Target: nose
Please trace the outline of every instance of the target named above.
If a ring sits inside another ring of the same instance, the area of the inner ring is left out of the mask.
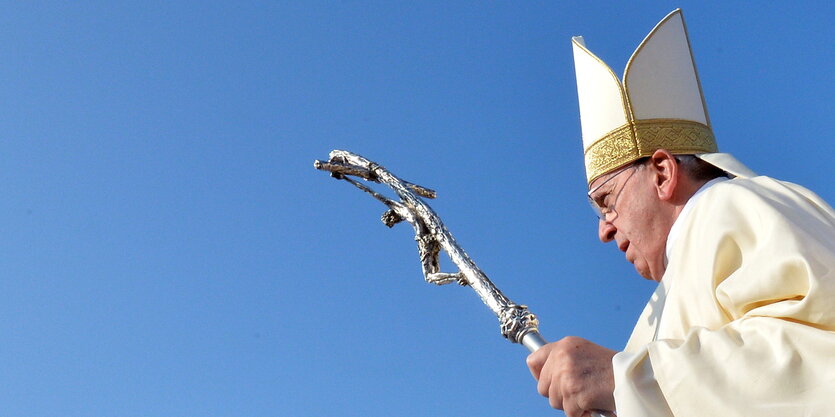
[[[617,229],[612,222],[604,220],[599,220],[598,229],[598,237],[603,243],[607,243],[613,240],[617,231]]]

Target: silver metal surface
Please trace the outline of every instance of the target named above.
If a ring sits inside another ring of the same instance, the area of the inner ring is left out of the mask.
[[[420,197],[435,198],[435,191],[400,179],[380,165],[361,156],[347,151],[335,150],[330,153],[328,161],[314,161],[314,168],[330,172],[334,178],[344,180],[365,191],[388,207],[381,220],[386,226],[391,227],[400,222],[405,221],[411,224],[414,230],[425,281],[439,285],[455,282],[461,285],[470,286],[499,320],[502,335],[513,343],[522,343],[522,336],[537,334],[538,324],[537,318],[523,305],[515,304],[504,295],[486,276],[459,245],[438,216]],[[398,195],[400,201],[391,200],[349,176],[387,185]],[[439,254],[441,250],[445,251],[452,262],[460,271],[452,273],[440,272]]]
[[[522,345],[526,347],[531,353],[536,351],[548,343],[538,332],[529,332],[523,336],[521,341]]]
[[[532,353],[548,343],[538,332],[538,320],[525,306],[513,303],[492,283],[458,244],[437,215],[419,196],[435,198],[435,191],[400,179],[378,164],[356,154],[347,151],[335,150],[330,153],[328,161],[314,161],[315,169],[331,172],[332,177],[346,181],[368,193],[388,207],[380,219],[389,228],[402,221],[410,223],[414,229],[425,280],[430,283],[442,285],[454,282],[472,288],[487,306],[498,318],[502,335],[513,343],[520,343]],[[400,201],[392,200],[348,176],[387,185],[400,197]],[[459,271],[452,273],[440,272],[439,254],[443,249]],[[592,417],[613,417],[615,414],[592,412]]]

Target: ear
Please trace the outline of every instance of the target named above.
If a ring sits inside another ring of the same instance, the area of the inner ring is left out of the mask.
[[[648,163],[648,167],[652,172],[655,190],[660,200],[665,201],[670,201],[674,195],[679,183],[679,175],[680,171],[679,166],[673,154],[664,149],[659,149],[652,154]]]

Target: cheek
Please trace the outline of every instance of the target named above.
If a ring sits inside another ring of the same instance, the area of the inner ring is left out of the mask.
[[[640,257],[645,259],[649,262],[663,252],[664,248],[664,239],[659,239],[655,230],[654,229],[652,224],[644,224],[637,228],[633,233],[633,239],[632,243]]]
[[[660,253],[663,253],[663,246],[664,238],[659,239],[659,223],[655,217],[653,211],[645,207],[635,207],[639,209],[632,212],[625,224],[624,236],[630,240],[630,246],[634,248],[636,256],[648,262]]]
[[[651,215],[647,215],[643,216],[642,224],[636,226],[634,242],[637,257],[640,261],[640,266],[637,260],[635,264],[638,271],[644,278],[652,279],[653,272],[657,272],[658,269],[663,267],[666,241],[666,235],[663,231],[660,221],[654,221]]]
[[[649,279],[653,279],[652,275],[652,265],[656,264],[657,256],[657,251],[652,240],[648,240],[644,234],[637,232],[630,242],[630,251],[634,251],[634,259],[633,264],[636,271],[644,278]]]

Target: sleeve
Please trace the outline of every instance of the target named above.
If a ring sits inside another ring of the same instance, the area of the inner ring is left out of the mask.
[[[689,220],[686,236],[669,267],[665,279],[672,273],[674,297],[667,299],[659,339],[630,354],[618,354],[613,361],[616,377],[616,400],[619,417],[644,416],[820,416],[833,414],[831,399],[835,397],[835,257],[835,232],[827,221],[820,221],[792,196],[766,190],[766,198],[743,187],[723,187],[724,191],[702,199]]]
[[[647,348],[645,347],[637,352],[618,352],[613,359],[613,367],[615,379],[615,388],[616,410],[618,410],[618,417],[639,416],[652,417],[674,417],[657,383],[648,357]]]

